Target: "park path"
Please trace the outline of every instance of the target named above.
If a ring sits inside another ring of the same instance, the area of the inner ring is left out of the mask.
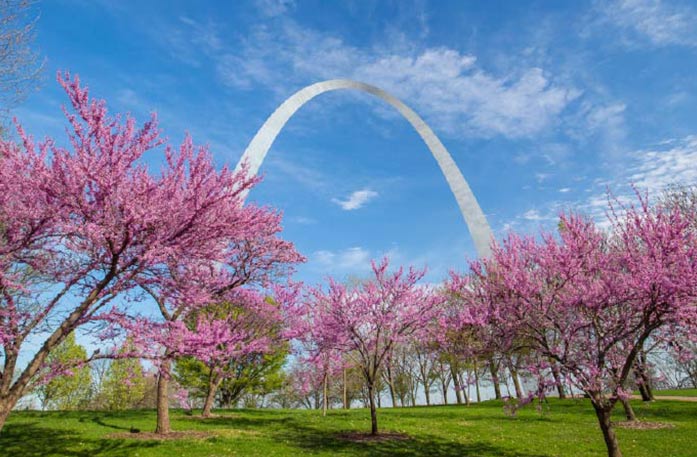
[[[678,401],[697,402],[697,397],[683,396],[662,396],[658,395],[660,396],[654,396],[655,400],[673,400]],[[637,395],[632,395],[631,398],[635,400],[641,400],[642,398],[641,396]]]

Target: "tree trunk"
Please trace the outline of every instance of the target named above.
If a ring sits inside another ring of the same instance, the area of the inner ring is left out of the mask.
[[[213,374],[213,371],[209,377],[209,381],[207,393],[202,413],[202,417],[210,417],[218,388],[222,379],[218,380]]]
[[[646,381],[643,385],[646,390],[647,394],[647,398],[649,398],[651,402],[652,401],[656,400],[655,399],[651,383],[651,380],[650,380],[647,375]]]
[[[441,382],[442,387],[443,399],[444,405],[448,405],[448,387],[445,382]]]
[[[593,404],[606,445],[608,453],[608,457],[622,457],[622,454],[620,450],[618,441],[611,424],[611,408],[603,408]]]
[[[209,384],[207,393],[202,412],[202,417],[207,418],[211,416],[212,410],[213,405],[215,397],[215,392],[214,388]]]
[[[470,403],[469,386],[467,382],[467,389],[466,391],[464,387],[465,385],[464,379],[463,381],[461,374],[459,378],[459,383],[462,389],[463,397],[464,395],[465,405],[468,406],[470,405]]]
[[[640,393],[643,401],[651,401],[655,400],[651,386],[651,380],[647,368],[647,361],[646,354],[642,349],[639,353],[634,366],[634,372]]]
[[[325,416],[327,415],[328,403],[328,375],[329,374],[325,373],[323,383],[323,398],[322,411],[322,415]]]
[[[572,380],[568,380],[566,387],[568,389],[569,395],[572,397],[570,398],[574,398],[574,387],[571,381]]]
[[[551,360],[551,367],[553,378],[558,392],[558,396],[561,400],[566,398],[566,393],[564,387],[559,370],[559,368],[555,361]]]
[[[169,401],[168,392],[171,361],[169,360],[164,360],[160,366],[157,387],[157,424],[155,433],[160,434],[168,434],[171,430],[169,415]]]
[[[430,391],[429,387],[425,384],[424,385],[424,389],[426,404],[428,406],[430,406]]]
[[[642,398],[642,401],[646,402],[653,401],[653,397],[651,389],[646,387],[642,382],[638,381],[637,383],[638,385],[638,389]],[[637,377],[637,381],[641,378]]]
[[[369,381],[368,388],[368,392],[370,408],[371,420],[371,435],[378,435],[378,426],[377,421],[376,408],[374,394],[374,389],[373,385]]]
[[[517,371],[514,367],[512,362],[511,361],[510,367],[510,371],[511,377],[513,381],[514,387],[516,394],[517,399],[522,399],[524,395],[518,375]]]
[[[0,399],[0,432],[1,432],[10,413],[13,407],[17,402],[11,398],[4,398]]]
[[[474,368],[475,384],[477,403],[481,403],[481,398],[480,387],[479,382],[478,367],[476,360],[474,360],[473,364]]]
[[[349,409],[350,407],[348,400],[348,394],[347,375],[347,371],[345,367],[343,370],[343,408],[345,409]]]
[[[378,408],[382,408],[381,401],[381,392],[382,391],[378,390],[376,391],[377,407]]]
[[[451,373],[451,377],[453,381],[456,395],[456,402],[459,406],[463,403],[462,396],[462,387],[459,381],[459,378],[457,372],[451,364],[450,367]]]
[[[225,409],[231,409],[232,407],[233,396],[229,390],[224,388],[221,391],[221,400],[222,404]]]
[[[393,385],[393,380],[391,371],[388,367],[388,386],[389,390],[393,409],[394,408],[398,407],[397,401],[396,398],[396,394]]]
[[[495,399],[499,400],[502,398],[499,380],[498,373],[496,366],[492,358],[489,362],[489,367],[495,394]]]
[[[620,399],[621,404],[622,403],[627,421],[636,421],[637,419],[633,409],[628,399]]]

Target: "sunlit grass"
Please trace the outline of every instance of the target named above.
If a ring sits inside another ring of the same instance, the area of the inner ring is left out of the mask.
[[[669,390],[660,390],[654,391],[654,395],[665,396],[678,396],[693,397],[697,397],[697,389],[671,389]]]
[[[128,433],[131,427],[151,432],[155,424],[155,411],[100,412],[14,412],[0,435],[0,455],[5,456],[256,456],[344,455],[365,456],[508,456],[529,457],[552,456],[599,456],[606,452],[591,406],[586,400],[550,400],[540,411],[528,406],[514,417],[506,416],[500,402],[488,402],[478,405],[381,409],[378,413],[381,430],[404,433],[410,436],[409,440],[357,443],[340,439],[341,432],[370,430],[369,412],[363,409],[331,410],[326,418],[317,411],[295,410],[251,410],[217,411],[220,417],[203,420],[192,418],[179,411],[172,411],[173,430],[190,430],[210,432],[208,437],[163,441],[108,438],[112,433]],[[697,403],[658,401],[648,404],[633,402],[639,418],[646,421],[669,423],[675,427],[659,430],[617,430],[621,446],[626,456],[694,456],[697,431]],[[623,420],[619,408],[615,420]]]

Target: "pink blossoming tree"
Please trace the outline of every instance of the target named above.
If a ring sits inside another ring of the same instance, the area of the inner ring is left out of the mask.
[[[235,289],[223,295],[224,301],[204,308],[193,314],[189,319],[182,346],[188,354],[203,362],[208,371],[208,385],[202,413],[202,417],[210,417],[217,391],[223,381],[236,375],[237,364],[231,362],[244,358],[258,358],[271,353],[284,345],[288,344],[284,334],[284,319],[279,305],[271,298],[252,290],[244,289]]]
[[[67,75],[57,77],[71,101],[73,112],[65,111],[71,128],[68,149],[48,140],[38,144],[18,126],[21,143],[0,139],[0,348],[0,430],[15,403],[37,384],[71,367],[47,366],[47,355],[79,326],[87,326],[95,320],[119,319],[128,311],[126,302],[114,299],[137,287],[177,292],[164,294],[168,300],[198,304],[210,299],[210,280],[228,290],[250,279],[279,260],[271,252],[277,249],[297,258],[292,246],[275,239],[280,216],[270,210],[242,205],[242,195],[256,183],[244,171],[216,170],[207,152],[186,139],[179,150],[165,149],[166,162],[160,174],[152,175],[140,159],[163,144],[154,117],[138,129],[131,117],[108,116],[104,101],[92,100],[78,80]],[[28,339],[40,339],[39,349],[20,367],[20,354]],[[205,286],[170,287],[184,277],[192,279],[206,277]],[[173,274],[158,276],[159,271]],[[240,256],[242,263],[232,260]]]
[[[412,338],[419,332],[424,331],[437,319],[443,297],[419,283],[425,272],[411,268],[406,271],[401,267],[394,272],[388,272],[388,261],[385,259],[379,263],[372,262],[373,278],[352,289],[331,279],[326,290],[318,287],[311,290],[306,305],[307,318],[312,328],[311,337],[319,351],[325,354],[346,354],[354,359],[353,363],[360,368],[367,386],[371,417],[371,434],[378,434],[375,394],[376,383],[383,363],[395,346]]]
[[[208,349],[197,348],[191,341],[180,337],[187,331],[186,320],[192,316],[200,316],[203,309],[225,301],[230,298],[237,299],[240,295],[233,295],[244,285],[269,285],[271,280],[290,272],[293,264],[305,260],[295,250],[292,244],[275,237],[280,230],[280,215],[265,208],[245,206],[229,208],[225,216],[212,223],[221,225],[222,237],[212,240],[217,249],[214,256],[203,258],[196,254],[190,257],[181,256],[167,263],[160,263],[146,272],[139,284],[154,300],[159,308],[162,320],[152,323],[152,339],[160,344],[154,345],[146,339],[140,338],[143,355],[149,353],[151,358],[158,360],[159,371],[157,397],[157,420],[156,433],[168,433],[170,429],[168,395],[172,361],[177,357],[189,355],[196,356],[204,354]],[[234,323],[235,314],[228,316],[210,317],[203,322],[196,323],[199,331],[205,333],[199,341],[203,345],[203,339],[208,339],[206,348],[217,347],[230,351],[227,355],[231,358],[241,345],[240,339],[245,337],[251,351],[257,344],[250,334],[239,334],[244,328],[244,323]],[[149,334],[147,329],[141,329],[136,320],[135,332],[131,321],[120,324],[131,333]],[[251,307],[250,312],[254,313],[258,305],[248,300],[242,300],[241,305]],[[221,356],[201,360],[216,364],[222,363]],[[232,210],[237,212],[237,220],[225,220]]]
[[[603,231],[590,221],[578,216],[562,216],[559,237],[543,233],[540,239],[511,235],[499,246],[494,246],[492,257],[473,263],[474,279],[466,281],[450,281],[451,292],[465,303],[477,302],[488,307],[488,323],[494,328],[500,344],[524,346],[529,350],[528,365],[531,372],[541,374],[554,363],[574,386],[588,395],[596,413],[610,457],[619,457],[621,453],[610,419],[614,404],[631,394],[624,388],[643,344],[663,328],[694,320],[697,295],[697,244],[692,233],[687,228],[688,222],[679,209],[655,210],[649,207],[645,199],[641,199],[641,206],[625,208],[622,216],[612,215],[610,231]]]

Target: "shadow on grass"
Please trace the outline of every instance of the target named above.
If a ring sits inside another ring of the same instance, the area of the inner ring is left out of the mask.
[[[263,429],[273,440],[285,442],[299,450],[299,454],[321,452],[334,454],[347,453],[357,456],[371,456],[384,457],[393,456],[414,457],[425,456],[444,457],[448,456],[517,457],[543,457],[544,455],[511,450],[483,441],[464,443],[445,439],[438,436],[418,433],[405,440],[393,440],[358,442],[341,438],[342,433],[367,432],[368,429],[362,430],[342,429],[340,425],[327,429],[307,425],[304,417],[291,417],[265,411],[245,411],[245,415],[240,417],[215,417],[200,421],[208,426],[231,428],[239,430],[256,430]],[[335,418],[342,415],[338,410],[332,413]],[[417,412],[416,417],[423,416]]]
[[[0,455],[5,456],[39,457],[50,456],[91,457],[105,454],[116,457],[128,457],[134,455],[139,450],[156,446],[159,443],[151,442],[141,442],[137,443],[104,439],[91,439],[72,431],[53,428],[43,427],[34,422],[7,424],[0,435]]]
[[[113,429],[129,431],[130,429],[129,427],[125,427],[111,424],[104,422],[102,417],[92,417],[91,421],[101,426]],[[82,418],[80,420],[82,423]]]
[[[244,430],[254,430],[270,428],[285,427],[291,426],[297,419],[286,416],[280,416],[260,414],[255,417],[238,416],[201,418],[186,420],[190,418],[177,418],[178,421],[185,421],[190,424],[195,423],[212,428],[219,428],[221,427]]]
[[[288,442],[304,451],[342,453],[349,451],[352,455],[385,457],[392,456],[415,457],[425,456],[440,457],[456,456],[507,457],[544,457],[544,454],[535,454],[505,449],[486,442],[478,442],[464,443],[445,439],[433,435],[419,434],[408,439],[390,440],[367,442],[359,442],[343,439],[342,434],[335,431],[326,431],[304,426],[297,423],[285,423],[285,429],[272,434],[274,438]],[[349,429],[345,432],[354,432]]]
[[[454,456],[542,457],[543,455],[506,449],[487,442],[480,441],[467,443],[458,442],[433,435],[420,433],[412,434],[411,438],[404,440],[393,440],[358,442],[341,438],[342,434],[356,432],[367,432],[368,429],[362,430],[342,429],[335,426],[328,430],[309,425],[303,417],[291,417],[258,410],[256,411],[245,411],[247,417],[226,418],[214,418],[206,421],[207,424],[230,427],[238,429],[256,429],[262,426],[274,440],[283,441],[299,449],[300,453],[310,452],[347,453],[358,456],[375,456],[379,457],[398,456],[410,457],[429,456],[439,457]],[[441,416],[441,412],[429,412],[427,408],[401,409],[392,410],[394,414],[426,419]],[[334,418],[345,415],[338,411],[332,411]],[[446,413],[442,416],[452,419],[452,413]]]

